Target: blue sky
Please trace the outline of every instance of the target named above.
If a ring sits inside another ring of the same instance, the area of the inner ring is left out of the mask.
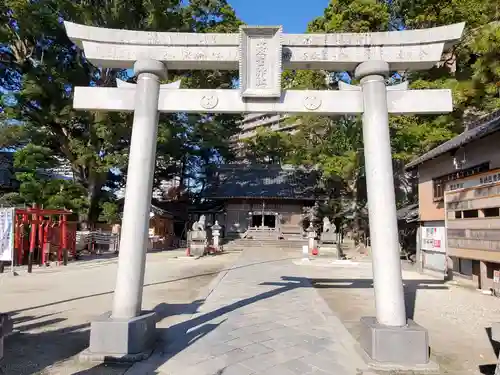
[[[328,4],[329,0],[238,0],[228,0],[236,12],[239,18],[249,25],[283,25],[284,32],[289,33],[304,33],[308,23],[314,18],[322,15],[324,10]]]

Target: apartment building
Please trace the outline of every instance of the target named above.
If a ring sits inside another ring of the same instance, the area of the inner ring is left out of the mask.
[[[286,114],[277,114],[261,113],[259,114],[249,114],[244,117],[240,124],[240,131],[229,140],[233,147],[236,151],[238,155],[238,150],[242,150],[243,142],[246,140],[256,136],[259,129],[263,129],[269,131],[277,131],[289,133],[293,133],[297,131],[300,124],[299,122],[290,122],[290,115]],[[239,155],[244,158],[244,151]]]

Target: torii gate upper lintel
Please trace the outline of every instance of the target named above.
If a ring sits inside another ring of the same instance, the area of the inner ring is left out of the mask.
[[[66,31],[70,39],[83,49],[88,60],[99,66],[113,68],[134,68],[138,84],[119,83],[117,88],[75,87],[74,107],[79,109],[117,111],[135,111],[131,143],[116,288],[114,295],[112,315],[92,325],[89,351],[99,353],[119,353],[125,355],[138,348],[146,349],[154,326],[154,314],[141,313],[148,222],[156,151],[158,112],[283,113],[350,114],[362,113],[364,146],[376,309],[376,318],[363,319],[361,345],[373,360],[389,363],[424,366],[429,363],[427,331],[406,320],[400,259],[388,114],[443,113],[452,111],[451,90],[409,90],[407,83],[386,87],[385,80],[390,71],[429,69],[440,61],[443,51],[461,39],[464,23],[427,29],[356,34],[352,33],[326,34],[283,34],[281,26],[242,26],[239,33],[225,34],[163,33],[97,28],[65,22]],[[338,91],[281,90],[282,69],[322,69],[330,71],[354,70],[361,86],[341,83]],[[239,90],[213,90],[179,89],[179,84],[159,85],[168,70],[239,70],[240,86]],[[106,339],[118,329],[125,330],[131,336],[126,343]],[[150,327],[146,330],[133,328],[139,324]]]

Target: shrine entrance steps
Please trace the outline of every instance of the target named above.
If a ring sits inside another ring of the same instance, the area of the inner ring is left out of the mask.
[[[308,244],[307,240],[303,239],[290,239],[286,240],[264,239],[230,239],[225,241],[223,246],[224,250],[228,251],[243,250],[249,248],[256,248],[279,249],[296,249],[298,253],[302,251],[302,246]]]

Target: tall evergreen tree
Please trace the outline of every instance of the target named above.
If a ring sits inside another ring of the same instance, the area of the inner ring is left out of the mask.
[[[93,26],[133,29],[148,31],[217,32],[235,31],[240,23],[226,0],[192,0],[187,4],[180,0],[143,1],[43,0],[33,2],[17,0],[4,0],[0,17],[0,79],[4,125],[0,130],[0,147],[22,147],[30,143],[48,148],[70,163],[77,181],[86,191],[88,204],[88,221],[95,222],[99,216],[100,204],[113,175],[112,170],[117,169],[125,176],[131,126],[131,114],[74,111],[72,107],[72,87],[77,86],[115,86],[116,78],[130,79],[125,71],[95,67],[86,60],[82,52],[67,38],[62,23],[62,19]],[[181,114],[161,115],[159,130],[157,181],[178,173],[187,154],[198,152],[199,147],[192,141],[186,143],[186,137],[190,138],[203,127],[205,134],[220,132],[222,124],[216,117],[187,118]],[[235,72],[171,72],[172,79],[182,78],[187,87],[220,87],[231,85]],[[218,154],[221,142],[212,144],[211,153]]]

